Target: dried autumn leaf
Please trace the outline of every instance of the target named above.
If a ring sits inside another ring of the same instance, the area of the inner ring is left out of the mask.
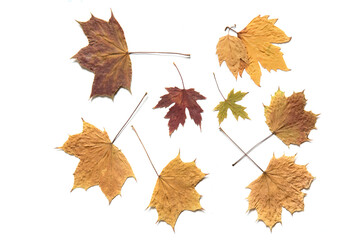
[[[258,16],[251,21],[243,30],[236,33],[241,42],[233,40],[226,40],[225,37],[221,38],[217,46],[217,52],[220,64],[225,60],[230,70],[237,79],[238,72],[241,76],[244,68],[254,82],[254,83],[260,86],[261,70],[258,62],[269,71],[272,70],[278,70],[289,71],[283,58],[283,54],[277,46],[273,45],[273,43],[285,43],[291,40],[282,30],[274,26],[277,20],[275,19],[268,19],[269,16],[264,16],[262,17]],[[246,55],[244,55],[243,47],[246,47]]]
[[[121,189],[127,178],[131,177],[135,178],[134,174],[129,163],[124,155],[110,140],[106,131],[101,131],[94,126],[88,123],[83,120],[83,129],[82,133],[69,136],[68,140],[64,144],[60,149],[71,155],[78,157],[80,161],[74,174],[74,185],[72,189],[79,188],[83,188],[86,190],[93,186],[98,185],[111,204],[112,199],[121,194]]]
[[[316,129],[315,124],[317,120],[318,115],[313,113],[310,111],[306,111],[304,110],[306,103],[304,92],[293,93],[290,97],[285,97],[285,94],[279,89],[272,98],[269,106],[264,106],[265,110],[266,123],[269,127],[270,131],[274,134],[287,145],[293,144],[298,145],[302,144],[304,142],[309,141],[308,135],[312,129]]]
[[[154,108],[161,108],[165,107],[166,108],[173,104],[174,104],[169,110],[165,117],[167,119],[169,119],[168,125],[169,127],[169,135],[171,135],[178,127],[180,123],[184,126],[185,121],[186,117],[185,110],[187,108],[189,112],[191,119],[193,119],[196,125],[199,125],[201,128],[201,121],[202,119],[201,114],[203,111],[196,101],[206,99],[206,98],[192,88],[190,89],[180,89],[176,87],[165,88],[169,93],[162,96],[160,101],[158,103]]]
[[[239,91],[235,93],[233,88],[229,94],[228,95],[226,100],[225,98],[223,102],[222,100],[215,108],[214,111],[219,111],[217,116],[220,124],[227,116],[228,109],[230,109],[237,121],[239,116],[243,118],[244,119],[250,119],[245,111],[246,107],[236,104],[236,102],[240,101],[247,93]]]
[[[256,210],[258,214],[258,220],[263,221],[271,230],[276,223],[281,222],[282,206],[291,213],[304,210],[304,198],[306,194],[302,192],[302,189],[308,189],[313,181],[314,177],[307,171],[306,166],[295,164],[295,156],[284,156],[277,158],[273,156],[265,172],[248,186],[251,190],[249,197],[248,195],[249,206],[248,211]]]
[[[125,37],[123,30],[111,12],[111,17],[108,22],[98,18],[91,16],[90,20],[86,22],[79,22],[79,23],[83,30],[89,41],[89,45],[83,48],[73,57],[78,61],[81,66],[95,73],[95,76],[90,97],[105,96],[113,99],[115,95],[120,88],[124,88],[130,91],[132,74],[131,62]]]
[[[167,114],[165,115],[165,119],[169,119],[168,125],[169,127],[169,136],[179,127],[180,123],[184,126],[185,121],[186,117],[185,110],[188,109],[191,119],[193,119],[196,125],[201,126],[201,121],[202,119],[201,114],[203,111],[196,101],[207,99],[202,95],[193,89],[185,89],[183,79],[178,68],[174,63],[175,66],[181,78],[183,86],[183,90],[176,87],[165,88],[169,93],[160,97],[162,98],[154,108],[166,108],[173,104],[174,104],[169,110]]]
[[[260,86],[261,71],[258,62],[260,62],[262,66],[269,71],[272,70],[277,70],[290,71],[287,67],[283,58],[283,54],[280,50],[280,47],[274,45],[271,43],[285,43],[290,41],[292,37],[288,37],[280,28],[274,26],[277,20],[278,19],[268,19],[269,16],[264,16],[262,17],[258,16],[251,21],[243,30],[238,33],[238,37],[242,40],[246,47],[249,59],[249,64],[245,69],[255,83]]]
[[[193,211],[202,210],[200,203],[201,196],[195,189],[196,186],[206,175],[196,166],[195,161],[187,163],[184,163],[180,158],[180,152],[177,157],[168,163],[168,164],[162,171],[157,180],[150,203],[148,207],[157,209],[158,215],[158,222],[164,221],[174,228],[179,215],[182,211],[187,210]]]
[[[225,61],[230,71],[231,71],[235,78],[237,78],[238,74],[242,77],[242,73],[249,61],[247,54],[246,48],[242,41],[237,37],[227,35],[220,38],[216,48],[217,48],[216,54],[218,55],[219,63],[220,65]]]

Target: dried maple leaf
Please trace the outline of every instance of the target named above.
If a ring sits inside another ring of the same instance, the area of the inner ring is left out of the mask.
[[[216,48],[217,48],[216,54],[218,55],[219,62],[220,66],[225,60],[227,66],[236,79],[238,75],[242,76],[242,73],[249,61],[247,54],[246,48],[243,42],[237,37],[232,36],[228,34],[228,35],[220,38]]]
[[[158,221],[164,221],[174,228],[179,215],[182,211],[187,210],[193,211],[202,210],[200,203],[201,196],[195,189],[196,186],[206,175],[196,166],[195,161],[187,163],[184,163],[180,158],[180,152],[177,157],[168,163],[168,164],[162,171],[157,180],[150,203],[148,207],[157,209],[158,215]]]
[[[244,68],[254,82],[254,83],[260,86],[261,70],[258,62],[269,71],[272,70],[278,70],[289,71],[283,58],[283,54],[280,50],[280,48],[271,43],[285,43],[291,40],[282,30],[274,26],[277,20],[275,19],[268,19],[269,16],[264,16],[262,17],[258,16],[251,21],[242,31],[236,32],[240,42],[227,36],[220,38],[217,48],[220,66],[224,60],[233,74],[237,79],[237,73],[241,76]],[[235,32],[232,28],[226,28],[231,30]],[[244,54],[244,47],[246,50],[246,54]]]
[[[286,208],[291,213],[304,210],[304,198],[306,194],[301,191],[303,189],[308,189],[313,181],[314,177],[307,171],[306,166],[295,164],[295,156],[286,156],[284,155],[278,159],[273,156],[265,172],[248,186],[251,190],[249,197],[248,195],[249,206],[248,211],[256,210],[258,214],[258,220],[262,221],[271,229],[276,223],[281,222],[282,207]]]
[[[180,123],[184,126],[185,121],[186,117],[185,110],[187,108],[189,112],[191,119],[193,119],[196,125],[201,126],[201,121],[202,119],[201,114],[203,111],[196,101],[206,99],[203,95],[193,89],[193,88],[189,89],[185,89],[185,88],[181,74],[179,72],[183,85],[183,89],[178,89],[180,88],[174,87],[166,88],[168,94],[162,96],[160,101],[158,103],[153,109],[160,108],[166,108],[173,104],[174,104],[169,110],[165,117],[167,119],[169,119],[168,125],[169,127],[169,136],[179,127]]]
[[[269,16],[264,16],[262,17],[258,16],[251,21],[243,30],[238,33],[238,37],[242,40],[246,47],[249,59],[249,64],[245,69],[255,83],[260,86],[261,71],[258,62],[265,68],[269,71],[279,69],[285,71],[290,71],[287,67],[283,58],[283,54],[280,50],[280,48],[271,43],[285,43],[290,41],[292,37],[289,37],[280,29],[274,26],[277,20],[278,19],[268,19]]]
[[[91,16],[90,20],[86,22],[79,22],[79,23],[83,30],[89,41],[89,45],[83,48],[73,57],[78,61],[81,66],[95,73],[95,76],[90,97],[105,96],[109,97],[113,99],[115,94],[120,88],[124,88],[130,91],[132,73],[131,62],[125,37],[123,30],[111,12],[111,17],[108,22],[98,18]]]
[[[101,131],[94,126],[88,123],[83,120],[83,129],[82,133],[69,136],[68,140],[64,144],[60,149],[71,155],[78,157],[80,161],[74,174],[74,185],[72,189],[79,188],[83,188],[86,190],[92,186],[99,185],[102,191],[111,204],[112,199],[121,193],[121,189],[127,178],[131,177],[135,178],[134,174],[129,163],[124,155],[110,140],[106,131]]]
[[[315,124],[317,120],[318,115],[313,113],[310,111],[306,111],[304,110],[306,103],[304,92],[293,93],[290,97],[285,97],[285,94],[279,89],[272,98],[269,106],[264,106],[265,110],[266,123],[269,127],[271,132],[273,133],[281,140],[287,145],[293,144],[298,145],[302,144],[304,142],[309,141],[308,135],[312,129],[315,129]]]
[[[224,97],[224,101],[222,101],[215,107],[214,111],[219,111],[217,116],[219,121],[219,125],[227,116],[227,112],[229,108],[230,109],[237,121],[239,116],[243,118],[244,119],[250,119],[245,111],[246,107],[237,104],[235,103],[239,101],[248,93],[239,91],[235,93],[233,88],[229,94],[228,95],[226,100]]]

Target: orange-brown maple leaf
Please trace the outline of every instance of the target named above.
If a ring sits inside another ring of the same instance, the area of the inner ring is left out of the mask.
[[[130,177],[136,178],[135,177],[131,167],[123,153],[111,142],[106,131],[100,131],[99,129],[83,120],[83,129],[82,133],[71,135],[60,149],[69,154],[78,157],[80,161],[74,174],[74,185],[72,189],[79,188],[83,188],[86,190],[93,186],[98,185],[111,204],[112,199],[121,194],[121,189],[125,181]]]
[[[308,189],[310,186],[314,178],[307,170],[305,165],[299,165],[295,164],[295,156],[284,156],[277,158],[273,156],[265,172],[248,186],[251,190],[249,197],[248,195],[249,206],[248,211],[256,210],[258,214],[258,220],[262,221],[271,229],[276,223],[281,222],[282,207],[286,208],[291,213],[304,210],[304,198],[306,194],[302,192],[302,189]]]
[[[180,89],[176,87],[165,88],[169,93],[162,96],[160,101],[158,103],[154,108],[166,108],[173,104],[174,104],[169,110],[165,117],[167,119],[169,119],[168,125],[169,127],[169,132],[170,136],[178,127],[180,123],[184,126],[185,121],[186,117],[185,110],[187,108],[189,112],[191,119],[193,119],[196,125],[201,126],[201,121],[202,119],[201,114],[203,110],[196,101],[206,99],[203,95],[193,89],[194,88],[188,89]]]
[[[111,17],[108,22],[98,18],[91,16],[90,20],[86,22],[79,22],[79,23],[88,39],[89,45],[81,49],[77,54],[73,56],[79,63],[83,67],[95,73],[95,76],[90,97],[105,96],[113,99],[115,95],[120,88],[124,88],[130,91],[132,75],[132,71],[131,62],[125,37],[123,30],[111,12]]]
[[[200,169],[196,166],[195,161],[191,162],[185,163],[180,159],[180,152],[177,157],[168,163],[168,164],[162,171],[157,180],[150,203],[148,207],[157,209],[158,215],[158,221],[164,221],[174,228],[177,220],[182,211],[187,210],[193,211],[202,210],[200,203],[201,196],[195,189],[196,185],[204,178],[206,174],[202,173]]]
[[[308,136],[311,130],[315,129],[315,124],[317,120],[318,114],[315,114],[310,111],[306,111],[304,110],[306,103],[304,92],[293,93],[290,97],[285,97],[285,93],[279,90],[272,96],[271,101],[269,106],[264,106],[265,110],[266,123],[269,127],[270,131],[272,132],[281,140],[287,145],[294,144],[299,145],[309,140]]]

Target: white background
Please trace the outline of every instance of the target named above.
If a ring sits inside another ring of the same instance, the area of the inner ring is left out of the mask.
[[[359,90],[359,23],[357,1],[196,1],[2,1],[0,5],[1,116],[0,203],[0,239],[214,239],[305,239],[324,238],[358,239],[359,193]],[[247,150],[270,133],[265,122],[263,104],[268,105],[272,94],[280,87],[287,95],[304,90],[308,103],[305,109],[321,114],[316,124],[317,129],[310,133],[311,143],[288,147],[274,136],[250,154],[264,170],[274,152],[275,156],[297,154],[297,164],[308,164],[308,170],[316,177],[305,198],[305,211],[292,215],[283,208],[282,224],[277,224],[271,233],[263,222],[257,222],[257,211],[247,213],[249,189],[245,187],[262,173],[249,160],[243,159],[235,168],[230,165],[243,154],[218,130],[218,121],[213,108],[222,100],[211,74],[215,72],[224,96],[232,89],[250,92],[240,104],[246,106],[251,120],[235,120],[231,113],[221,126],[241,147]],[[132,94],[122,88],[113,100],[106,98],[89,99],[94,74],[80,67],[71,57],[88,44],[87,39],[76,20],[87,21],[91,14],[107,21],[110,17],[110,8],[123,28],[130,51],[172,51],[191,53],[191,59],[169,56],[145,55],[131,55],[133,69]],[[101,129],[105,129],[112,140],[146,91],[148,97],[132,121],[115,143],[124,153],[130,163],[137,178],[126,181],[121,196],[116,197],[110,205],[97,185],[86,191],[78,189],[71,192],[74,172],[79,160],[54,148],[62,145],[70,135],[82,132],[82,118]],[[236,24],[239,32],[257,15],[267,15],[280,20],[275,24],[293,39],[289,42],[280,46],[290,72],[268,72],[263,69],[260,88],[254,84],[246,72],[237,82],[225,65],[220,67],[215,53],[218,39],[226,34],[225,27]],[[181,149],[181,159],[186,162],[197,159],[197,166],[208,175],[196,188],[202,197],[203,212],[184,212],[179,216],[174,233],[170,226],[163,222],[156,224],[157,210],[146,210],[156,181],[156,176],[135,134],[131,129],[131,125],[135,126],[159,172]],[[179,67],[187,88],[194,88],[208,98],[198,103],[204,109],[201,131],[190,118],[169,138],[165,109],[152,109],[166,92],[165,87],[182,86],[173,62]]]

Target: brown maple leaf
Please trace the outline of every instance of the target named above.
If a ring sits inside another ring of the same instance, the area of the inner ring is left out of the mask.
[[[315,114],[310,111],[306,111],[304,110],[306,103],[304,92],[293,93],[290,97],[285,97],[285,94],[279,89],[271,99],[271,102],[269,106],[264,106],[265,110],[266,123],[269,127],[270,131],[276,135],[281,140],[287,145],[293,144],[298,145],[302,144],[304,142],[309,141],[308,135],[312,129],[316,129],[315,124],[317,120],[318,114]]]
[[[189,89],[185,89],[185,88],[181,74],[179,72],[183,85],[183,89],[178,89],[180,88],[174,87],[166,88],[168,94],[162,96],[160,101],[158,103],[153,109],[160,108],[166,108],[173,104],[174,104],[169,110],[165,117],[167,119],[169,119],[168,125],[169,127],[169,136],[179,127],[180,123],[184,126],[185,121],[186,117],[185,110],[187,108],[189,112],[191,119],[193,119],[196,125],[201,126],[201,121],[202,119],[201,114],[203,111],[196,101],[201,100],[207,99],[202,95],[193,89],[194,88]],[[173,65],[177,68],[175,64]]]
[[[86,22],[79,22],[79,23],[83,30],[89,41],[89,45],[83,48],[73,57],[78,61],[81,66],[95,73],[95,76],[90,97],[93,98],[99,96],[106,96],[113,99],[115,95],[120,88],[124,88],[131,92],[130,88],[131,86],[132,73],[131,62],[125,37],[123,30],[111,11],[111,17],[108,22],[98,18],[91,16],[90,20]]]
[[[69,136],[68,140],[64,144],[60,149],[71,155],[78,157],[80,161],[74,174],[74,185],[72,189],[79,188],[83,188],[86,190],[93,186],[98,185],[111,204],[112,199],[121,193],[121,189],[127,178],[131,177],[135,178],[134,174],[129,163],[124,155],[110,140],[106,131],[100,131],[99,129],[83,120],[83,129],[82,133]]]
[[[295,164],[295,156],[286,156],[284,155],[278,159],[273,156],[265,172],[248,186],[251,190],[249,197],[248,195],[249,206],[248,211],[256,210],[258,214],[258,220],[263,221],[271,230],[276,223],[281,222],[282,206],[291,213],[304,210],[304,198],[306,194],[301,191],[303,189],[308,189],[310,186],[314,178],[307,170],[305,165],[299,165]]]
[[[177,220],[181,212],[185,210],[195,211],[202,210],[200,203],[201,196],[195,189],[196,186],[206,175],[196,166],[195,161],[187,163],[184,163],[180,158],[180,152],[177,157],[168,163],[168,164],[162,171],[157,180],[150,203],[148,207],[157,209],[158,215],[158,221],[164,221],[174,228]]]
[[[241,77],[244,68],[256,85],[260,86],[261,70],[258,62],[269,71],[272,70],[278,70],[289,71],[283,58],[283,54],[277,46],[273,45],[273,43],[285,43],[291,40],[282,30],[274,26],[277,20],[278,19],[268,19],[269,16],[258,16],[251,21],[242,31],[238,32],[228,27],[226,28],[236,33],[239,40],[234,37],[228,35],[224,37],[220,38],[217,48],[217,53],[220,65],[225,61],[229,69],[237,79],[238,73]]]

